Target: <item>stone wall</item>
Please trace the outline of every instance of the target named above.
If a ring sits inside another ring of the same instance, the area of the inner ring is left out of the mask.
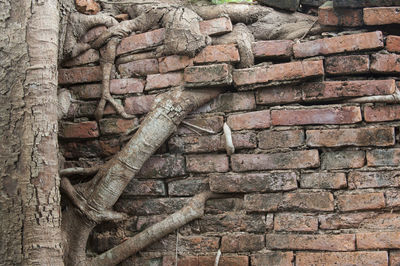
[[[129,220],[119,223],[110,223],[99,226],[91,237],[90,248],[96,252],[103,252],[184,206],[189,197],[206,190],[222,193],[227,197],[208,201],[204,217],[189,224],[126,261],[126,265],[175,265],[176,251],[179,265],[213,265],[218,249],[223,253],[219,265],[292,265],[343,264],[396,265],[400,262],[400,167],[399,129],[400,121],[400,102],[396,98],[400,69],[400,36],[393,35],[383,25],[400,22],[399,7],[362,7],[375,1],[349,1],[345,11],[328,3],[319,9],[320,24],[339,26],[335,31],[326,32],[319,36],[299,41],[283,40],[255,41],[252,48],[257,65],[244,69],[235,68],[240,59],[236,44],[209,45],[194,58],[182,56],[158,56],[156,50],[163,43],[164,29],[158,29],[124,38],[119,46],[111,92],[123,105],[127,113],[136,115],[136,119],[126,120],[117,117],[112,107],[107,108],[103,119],[96,123],[93,115],[101,92],[101,74],[98,51],[92,50],[66,63],[59,73],[59,86],[72,92],[74,98],[67,117],[60,125],[60,148],[66,160],[64,167],[88,166],[103,162],[118,151],[127,139],[126,133],[136,127],[150,109],[155,96],[174,86],[184,85],[191,88],[222,86],[227,89],[218,98],[190,115],[174,134],[145,165],[138,176],[128,186],[114,208],[132,215]],[[232,24],[227,17],[201,22],[202,31],[212,37],[232,31]],[[235,154],[228,156],[225,151],[225,140],[221,132],[225,121],[232,129]],[[99,27],[90,31],[84,38],[89,42],[105,28]],[[337,1],[337,6],[343,7],[345,1]]]

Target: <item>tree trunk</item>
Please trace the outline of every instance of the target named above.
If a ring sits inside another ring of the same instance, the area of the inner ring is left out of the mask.
[[[0,189],[0,233],[2,239],[0,249],[0,265],[12,265],[18,264],[35,265],[63,265],[60,228],[61,218],[57,150],[57,67],[59,14],[57,1],[51,0],[33,1],[29,0],[11,1],[7,0],[1,2],[0,17],[0,27],[2,34],[0,38],[0,85],[0,174],[1,178]]]

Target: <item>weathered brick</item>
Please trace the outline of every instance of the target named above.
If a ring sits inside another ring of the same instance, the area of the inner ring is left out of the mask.
[[[90,140],[82,142],[78,142],[60,143],[61,150],[64,157],[68,159],[88,158],[97,157],[105,157],[110,156],[114,154],[120,150],[120,147],[118,141],[112,139],[110,140],[100,140],[102,141],[94,140]]]
[[[270,41],[263,41],[253,42],[252,45],[252,49],[254,57],[259,58],[289,58],[291,57],[293,53],[292,49],[294,42],[290,40],[272,40]]]
[[[102,26],[97,26],[90,29],[82,36],[80,41],[86,43],[92,42],[93,41],[99,37],[107,28],[106,26],[100,25]]]
[[[215,263],[215,256],[211,255],[213,256],[187,256],[179,257],[177,265],[180,266],[213,266]],[[218,266],[248,266],[249,260],[248,256],[240,255],[242,256],[236,256],[222,255],[220,258]],[[171,266],[175,265],[174,261],[171,265],[167,265],[161,264],[164,266]]]
[[[321,76],[324,74],[323,62],[321,59],[317,61],[298,61],[286,63],[276,64],[269,65],[264,67],[258,67],[243,69],[237,69],[233,71],[233,81],[236,86],[240,86],[258,84],[264,85],[270,83],[281,81],[289,81]]]
[[[138,125],[138,119],[128,119],[130,120],[125,119],[111,118],[104,118],[106,119],[101,119],[99,122],[100,131],[102,135],[118,134],[122,134],[133,128]]]
[[[385,200],[383,192],[372,192],[374,193],[352,194],[343,194],[337,196],[338,207],[340,211],[350,211],[367,210],[380,209],[385,207]]]
[[[215,112],[229,112],[240,111],[251,110],[256,108],[255,98],[253,92],[239,92],[237,93],[226,93],[222,94],[214,101],[212,101],[210,105],[206,105],[204,109],[200,108],[199,111],[206,112],[214,111]]]
[[[246,232],[265,233],[267,229],[272,229],[273,225],[273,219],[271,213],[267,219],[265,215],[255,214],[244,214],[228,212],[223,214],[213,215],[206,215],[202,217],[199,221],[200,233],[217,232]]]
[[[400,230],[400,214],[398,213],[374,213],[374,214],[367,217],[362,222],[358,228],[373,230]]]
[[[125,111],[129,114],[143,114],[148,112],[152,109],[151,108],[156,96],[154,95],[141,95],[143,96],[138,96],[130,97],[126,98],[124,108],[125,106]]]
[[[227,64],[213,64],[215,65],[195,66],[185,68],[184,73],[184,79],[186,86],[190,87],[213,86],[219,86],[230,85],[232,81],[232,67]]]
[[[281,9],[288,10],[293,12],[297,10],[299,8],[300,0],[282,0],[278,1],[272,0],[260,0],[259,2],[265,5]]]
[[[398,166],[400,163],[400,149],[398,148],[394,148],[392,149],[379,149],[367,151],[367,165],[370,166]]]
[[[221,174],[215,174],[210,176],[210,187],[211,191],[218,193],[223,193],[262,192],[281,191],[292,190],[297,188],[297,172],[272,172],[270,173],[255,173],[237,174],[233,173]]]
[[[301,175],[300,183],[300,187],[302,188],[327,189],[339,189],[347,187],[346,177],[347,176],[343,173],[318,172],[320,173],[305,173]]]
[[[400,232],[367,232],[363,233],[358,233],[356,234],[357,244],[357,248],[362,250],[363,249],[399,249],[400,247]]]
[[[400,1],[398,0],[349,0],[333,0],[335,8],[336,7],[352,7],[350,8],[363,7],[382,6],[392,6],[400,5]]]
[[[398,7],[374,7],[372,8],[364,8],[363,11],[363,15],[364,23],[367,25],[377,25],[396,24],[400,23],[400,16]]]
[[[205,117],[201,116],[193,116],[195,117],[188,118],[183,121],[186,122],[198,127],[205,129],[211,132],[217,133],[222,131],[224,120],[223,116],[209,116]],[[188,134],[194,134],[195,132],[188,128],[192,128],[188,125],[182,124],[178,127],[177,132],[179,134],[185,135]],[[197,129],[193,128],[193,129],[197,131]]]
[[[391,121],[396,120],[400,120],[400,105],[387,105],[383,106],[365,106],[364,109],[364,115],[365,121],[370,122]]]
[[[87,84],[83,85],[79,85],[70,87],[70,88],[76,96],[80,99],[88,100],[91,99],[96,99],[100,98],[102,93],[101,84]]]
[[[374,32],[362,33],[357,34],[347,35],[322,39],[300,43],[293,46],[294,56],[298,58],[309,57],[319,55],[325,55],[346,52],[359,51],[375,49],[383,48],[383,39],[382,32],[378,31]]]
[[[162,181],[152,180],[144,180],[146,181],[133,179],[129,182],[122,195],[127,196],[165,196],[166,194],[166,190],[165,185]]]
[[[282,231],[303,232],[312,232],[318,230],[318,218],[312,215],[299,213],[276,213],[274,219],[274,231]]]
[[[124,94],[135,93],[139,93],[143,92],[145,80],[132,78],[127,78],[125,79],[112,79],[110,83],[110,90],[111,94]]]
[[[102,80],[102,71],[100,67],[98,66],[93,66],[91,67],[77,67],[69,69],[59,69],[58,72],[58,81],[59,85],[73,84],[80,83],[84,83],[100,81]]]
[[[168,183],[168,195],[173,196],[193,196],[201,192],[210,190],[209,189],[209,187],[208,180],[203,178],[190,178],[186,179],[173,181]]]
[[[130,215],[144,215],[171,214],[179,210],[185,206],[188,202],[190,198],[157,198],[139,199],[135,200],[124,198],[120,198],[117,202],[114,207],[116,211],[124,212]]]
[[[147,50],[156,46],[160,45],[164,41],[165,35],[165,29],[157,29],[155,30],[130,36],[123,39],[122,40],[117,48],[117,55],[124,54],[130,52],[137,52]]]
[[[308,146],[315,147],[329,147],[352,146],[390,146],[394,145],[395,141],[395,132],[393,127],[380,128],[354,128],[338,129],[316,130],[306,130],[307,139],[306,141]]]
[[[218,237],[212,237],[206,236],[194,235],[192,236],[180,236],[179,239],[179,248],[180,252],[184,253],[187,252],[213,252],[218,251],[220,238]]]
[[[251,256],[251,265],[256,266],[263,266],[267,265],[272,266],[292,266],[292,263],[294,259],[294,253],[290,251],[286,252],[272,251],[265,252],[267,253],[253,254]]]
[[[211,36],[216,35],[224,34],[232,31],[232,24],[230,18],[226,17],[223,17],[214,19],[209,20],[201,21],[199,23],[200,30],[202,34]]]
[[[173,177],[182,176],[186,174],[185,169],[185,161],[183,156],[179,155],[153,155],[145,162],[137,176],[139,178],[166,178]]]
[[[258,145],[260,149],[266,149],[287,148],[291,148],[300,146],[304,144],[305,137],[303,130],[298,130],[276,131],[272,131],[261,131],[257,136],[258,141]]]
[[[303,92],[303,99],[306,101],[327,100],[345,97],[355,97],[377,95],[382,95],[391,94],[395,92],[396,87],[395,82],[392,78],[388,80],[369,80],[347,81],[329,81],[318,83],[310,83],[300,86]]]
[[[221,154],[206,154],[204,155],[190,155],[186,156],[186,167],[188,172],[202,173],[213,172],[227,172],[229,168],[228,156]]]
[[[319,24],[323,25],[332,26],[338,26],[355,27],[363,25],[363,14],[362,9],[337,8],[333,8],[333,1],[328,1],[318,8],[318,20]]]
[[[397,189],[395,190],[386,190],[385,193],[386,203],[387,207],[391,208],[395,207],[399,207],[400,205],[400,193]]]
[[[159,72],[158,61],[157,59],[144,59],[121,64],[117,67],[119,71],[123,77],[140,76],[145,76],[149,74],[155,74]]]
[[[283,153],[259,154],[233,154],[231,157],[232,170],[236,172],[240,172],[254,170],[264,170],[285,169],[308,168],[312,168],[317,167],[320,165],[318,151],[316,150],[304,150],[302,151],[295,151]]]
[[[394,54],[373,54],[371,58],[371,67],[370,65],[371,72],[378,73],[394,73],[396,74],[400,72],[400,55]]]
[[[188,66],[190,66],[193,64],[193,60],[189,57],[188,56],[170,55],[172,56],[163,57],[158,59],[159,65],[159,72],[161,73],[165,73],[183,69]]]
[[[90,49],[86,51],[78,56],[67,61],[61,64],[65,67],[71,67],[84,65],[98,62],[100,58],[99,53],[97,50],[93,49]]]
[[[349,189],[366,188],[392,187],[400,187],[400,171],[385,171],[367,172],[351,171],[348,176],[348,181]]]
[[[362,120],[360,107],[356,106],[325,106],[320,108],[311,107],[307,108],[303,107],[299,107],[288,109],[283,109],[271,110],[271,115],[272,125],[296,125],[319,124],[350,124],[359,122]]]
[[[302,90],[300,86],[290,85],[285,85],[283,86],[261,88],[257,90],[256,98],[257,104],[276,105],[295,102],[302,102]]]
[[[369,72],[369,55],[350,55],[348,56],[337,56],[327,57],[325,60],[325,70],[327,74],[336,75],[362,74]]]
[[[121,144],[119,140],[117,139],[112,139],[108,140],[101,140],[100,139],[99,144],[101,151],[101,156],[106,157],[108,157],[114,155],[119,152],[121,148]]]
[[[369,218],[375,219],[375,214],[371,212],[359,212],[355,213],[340,213],[320,215],[319,217],[320,229],[329,230],[349,229],[354,228],[360,228],[363,221]]]
[[[243,210],[243,199],[235,198],[226,198],[224,199],[211,199],[206,202],[205,211],[206,214],[222,214],[228,212],[238,211]]]
[[[240,130],[247,129],[262,128],[266,128],[270,127],[270,111],[268,110],[261,110],[263,111],[249,112],[241,114],[235,114],[228,116],[227,120],[227,124],[229,125],[232,130]]]
[[[272,212],[290,210],[294,209],[297,211],[333,211],[334,207],[334,199],[332,194],[328,192],[293,192],[289,193],[278,193],[256,194],[246,194],[244,198],[245,202],[244,203],[247,211],[258,212]]]
[[[61,127],[59,132],[59,136],[65,138],[94,138],[99,137],[99,133],[98,126],[96,121],[86,121],[88,122],[74,123],[65,122],[61,124]]]
[[[338,151],[336,152],[326,152],[322,153],[321,158],[322,163],[321,164],[321,169],[341,169],[356,168],[360,168],[364,166],[365,162],[365,151]]]
[[[233,234],[227,235],[222,237],[221,246],[221,251],[224,252],[238,252],[255,251],[263,249],[265,244],[264,243],[264,235],[258,235],[243,233],[236,233],[238,234]]]
[[[150,252],[172,252],[177,249],[173,247],[176,245],[176,236],[175,234],[171,234],[153,243],[146,247],[143,251],[147,253]]]
[[[235,44],[228,44],[224,45],[214,45],[205,47],[197,56],[193,58],[193,62],[201,64],[202,63],[232,63],[240,61],[240,58],[238,49],[237,49]]]
[[[324,235],[321,234],[317,235],[312,235],[290,234],[266,234],[266,245],[267,249],[276,249],[299,250],[314,250],[337,251],[350,251],[355,250],[355,234]]]
[[[390,35],[388,35],[386,41],[386,50],[388,50],[390,52],[395,52],[399,53],[400,51],[400,36]]]
[[[400,251],[390,251],[389,261],[389,265],[396,266],[400,265]]]
[[[153,74],[147,75],[146,84],[145,90],[151,90],[165,88],[174,86],[178,86],[183,84],[183,73],[177,72],[175,73],[157,74]]]
[[[366,252],[360,251],[355,252],[326,252],[322,253],[298,252],[296,254],[296,266],[321,265],[372,265],[383,266],[388,265],[388,255],[386,251]]]

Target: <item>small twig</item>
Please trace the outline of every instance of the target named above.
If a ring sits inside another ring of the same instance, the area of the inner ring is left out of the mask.
[[[219,262],[221,255],[222,254],[220,249],[219,248],[215,259],[215,261],[214,266],[218,266],[219,264]]]
[[[317,23],[318,19],[316,19],[311,26],[304,34],[299,40],[299,41],[305,38],[307,35],[312,29],[316,23]]]
[[[198,130],[212,134],[215,134],[218,133],[211,130],[206,129],[199,126],[197,126],[186,121],[182,121],[182,124],[187,125],[185,126],[191,127]]]
[[[84,168],[78,167],[68,168],[60,170],[59,175],[62,177],[67,177],[77,175],[90,176],[95,174],[99,171],[100,167],[101,166],[96,165],[89,168]]]

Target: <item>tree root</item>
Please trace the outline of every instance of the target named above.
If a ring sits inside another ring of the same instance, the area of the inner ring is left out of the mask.
[[[83,168],[77,167],[64,169],[60,170],[59,175],[62,177],[66,177],[78,175],[85,176],[90,176],[94,175],[99,171],[100,167],[101,166],[92,166],[94,167],[87,168]]]

